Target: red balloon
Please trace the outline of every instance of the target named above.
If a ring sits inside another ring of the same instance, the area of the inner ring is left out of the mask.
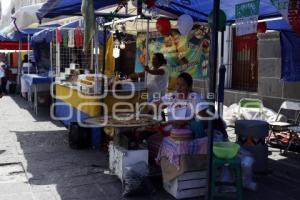
[[[260,33],[265,33],[267,29],[267,27],[266,22],[259,22],[257,25],[257,32]]]
[[[170,35],[171,29],[171,25],[169,19],[162,17],[158,19],[156,23],[156,27],[159,32],[163,35],[166,36]]]

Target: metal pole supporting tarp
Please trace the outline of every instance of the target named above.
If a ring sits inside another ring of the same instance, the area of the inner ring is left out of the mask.
[[[147,20],[147,25],[146,40],[146,54],[145,59],[146,57],[145,62],[146,66],[148,66],[149,62],[149,36],[150,38],[149,34],[150,24],[149,20]],[[144,79],[145,89],[147,85],[147,73],[149,73],[145,71],[145,77]]]
[[[29,75],[30,71],[30,66],[29,65],[30,61],[29,63],[30,53],[30,36],[28,33],[27,38],[28,47],[27,52],[27,59],[28,57],[27,61],[28,65],[27,64],[28,67],[27,72]]]
[[[213,3],[213,23],[212,25],[211,44],[209,60],[209,75],[210,79],[209,86],[209,92],[208,96],[210,103],[209,109],[211,113],[215,113],[215,103],[216,81],[216,72],[218,61],[217,63],[218,43],[218,32],[217,28],[219,23],[219,16],[220,0],[214,0]],[[213,154],[212,156],[213,148],[213,121],[209,119],[208,128],[208,179],[208,183],[207,198],[208,200],[212,199],[211,181],[212,175],[212,166]]]
[[[106,30],[107,32],[106,26],[103,26],[103,45],[102,50],[103,48],[102,54],[103,52],[102,57],[102,72],[101,77],[102,75],[101,82],[101,95],[105,94],[104,93],[105,85],[104,87],[105,82],[104,79],[105,73],[106,57]],[[102,105],[101,108],[101,113],[104,114],[104,109]],[[104,102],[104,98],[102,98],[101,101]]]
[[[92,56],[92,57],[96,58],[95,59],[94,66],[95,81],[95,86],[94,90],[95,94],[97,94],[99,86],[98,84],[99,76],[99,54],[98,50],[99,44],[97,36],[98,36],[98,25],[96,25],[96,34],[94,36],[94,46],[95,52],[93,52]],[[95,57],[93,55],[94,53],[95,55]]]
[[[57,38],[56,41],[56,70],[55,74],[56,80],[57,81],[59,82],[60,78],[60,44],[61,43],[57,42]]]
[[[220,67],[218,72],[219,76],[218,81],[218,103],[217,101],[218,109],[218,114],[221,118],[223,115],[223,108],[224,96],[224,92],[225,76],[226,68],[224,64],[224,31],[222,31],[221,34],[221,52],[220,63]]]
[[[49,74],[52,78],[53,76],[53,48],[52,50],[53,46],[53,42],[51,40],[50,45],[50,72]]]
[[[22,43],[20,39],[19,38],[19,43],[18,58],[18,70],[17,83],[18,89],[20,85],[20,81],[22,68],[21,63],[22,65],[21,61],[22,63],[21,54],[21,47]]]
[[[226,68],[224,64],[221,64],[220,68],[219,69],[219,76],[218,93],[218,114],[221,118],[223,116],[223,112],[224,96],[224,92],[225,78]]]
[[[106,74],[105,73],[105,69],[106,61],[105,57],[106,59],[106,36],[107,38],[106,34],[106,30],[107,30],[105,26],[103,28],[103,46],[102,50],[103,48],[102,61],[102,75]]]

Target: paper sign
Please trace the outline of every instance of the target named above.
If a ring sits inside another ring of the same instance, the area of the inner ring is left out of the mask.
[[[258,0],[254,0],[256,1],[244,2],[246,3],[237,4],[235,9],[236,21],[236,32],[237,36],[239,36],[253,33],[257,32],[257,25],[259,10],[259,5],[260,1]]]

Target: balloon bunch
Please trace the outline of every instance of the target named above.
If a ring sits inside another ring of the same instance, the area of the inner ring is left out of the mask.
[[[193,27],[194,22],[192,17],[188,15],[184,14],[178,18],[177,26],[179,31],[181,35],[186,36],[187,36],[192,29]],[[171,30],[171,24],[168,18],[161,17],[157,20],[156,25],[156,27],[159,32],[164,36],[168,36],[170,34]]]

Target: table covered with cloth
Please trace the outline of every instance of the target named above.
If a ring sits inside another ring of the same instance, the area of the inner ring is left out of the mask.
[[[50,84],[52,82],[52,78],[48,76],[41,75],[35,74],[23,74],[22,77],[28,84],[30,86],[34,85],[35,84],[46,84],[46,83]]]
[[[156,160],[159,161],[164,157],[168,159],[170,163],[174,165],[177,169],[180,169],[180,156],[185,155],[202,155],[207,154],[207,144],[208,142],[207,137],[202,138],[198,138],[191,140],[185,140],[179,141],[181,140],[175,140],[170,137],[163,138]]]
[[[21,91],[22,95],[24,95],[28,92],[27,97],[29,102],[31,102],[31,97],[33,92],[34,96],[34,100],[33,107],[36,114],[37,114],[38,110],[38,104],[37,100],[38,96],[38,92],[46,92],[50,91],[51,83],[53,80],[54,79],[43,74],[23,74],[21,77]]]
[[[49,85],[51,84],[52,80],[52,78],[47,76],[35,74],[23,74],[21,77],[21,92],[23,93],[27,92],[32,93],[32,86],[40,85],[35,89],[39,92],[40,91],[50,91],[50,89]]]

